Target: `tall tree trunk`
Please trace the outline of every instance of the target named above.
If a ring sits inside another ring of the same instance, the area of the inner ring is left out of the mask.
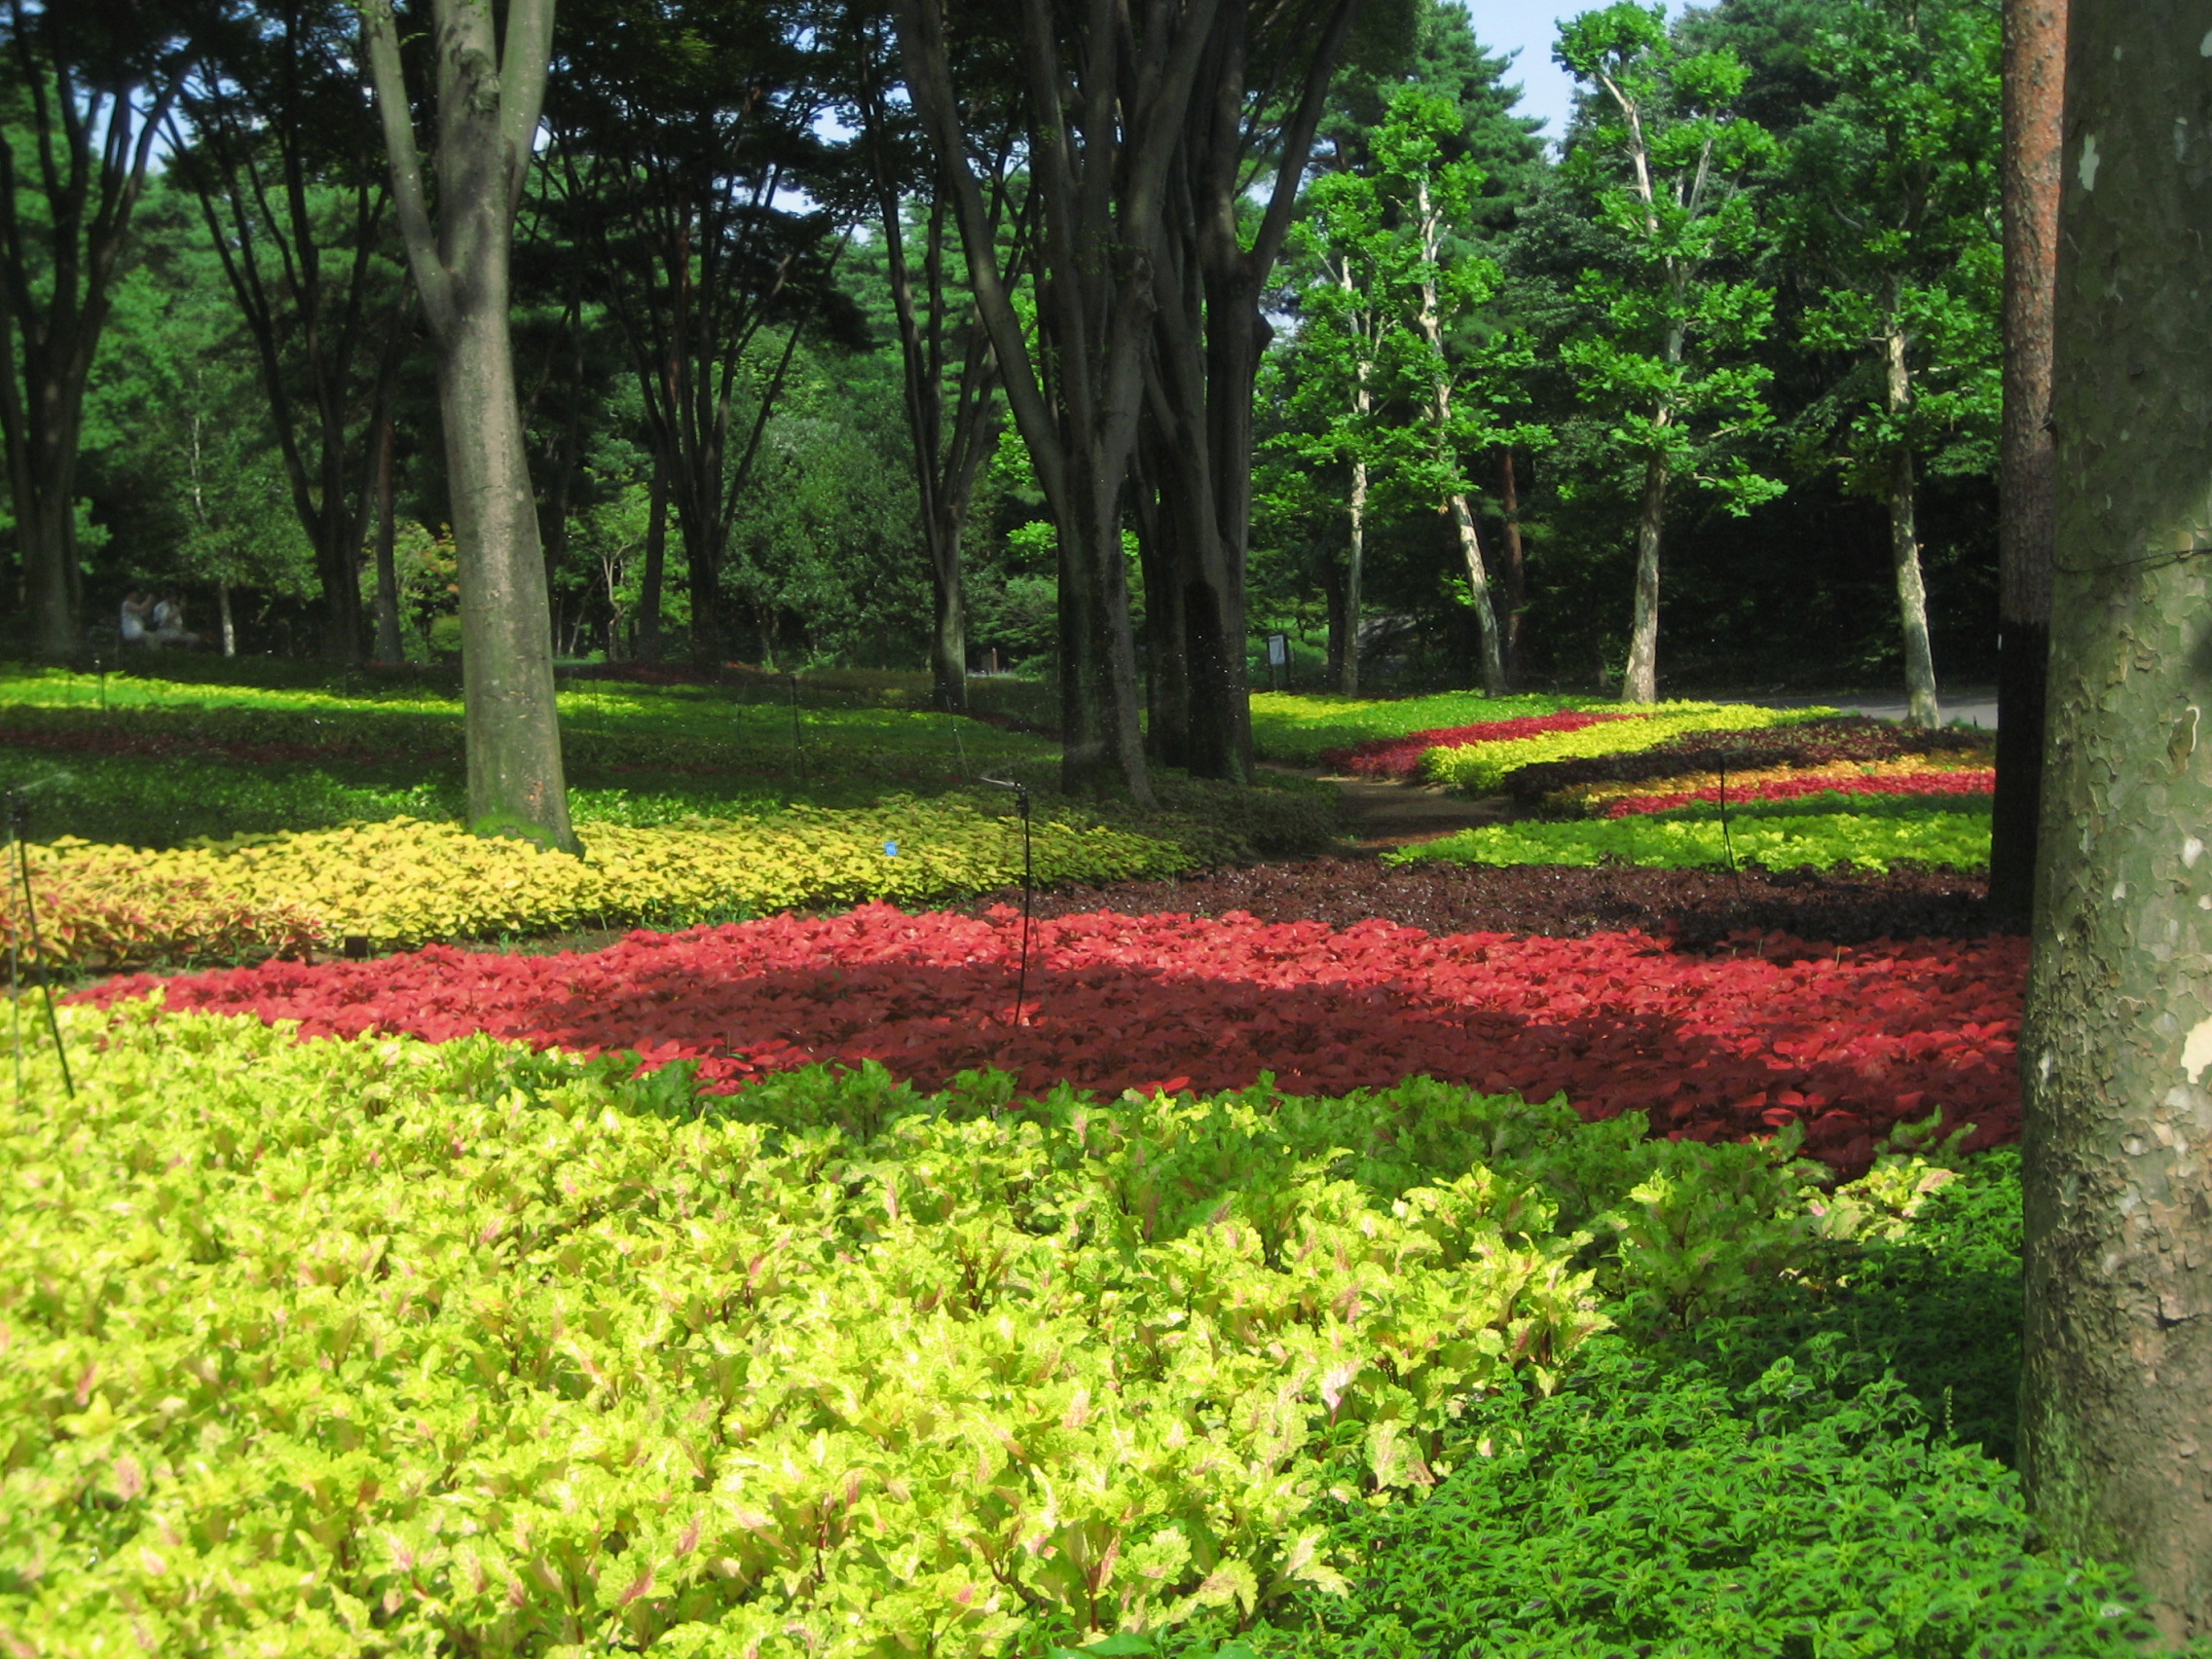
[[[235,658],[237,654],[237,635],[230,581],[218,578],[217,585],[218,612],[223,657]]]
[[[514,375],[508,322],[511,227],[535,142],[550,47],[553,0],[508,0],[502,40],[487,0],[435,0],[438,221],[429,216],[390,0],[364,0],[361,22],[392,169],[402,238],[437,350],[438,381],[461,589],[468,816],[476,832],[520,835],[573,851],[555,699],[548,595]]]
[[[656,452],[649,485],[647,529],[636,631],[636,659],[646,664],[660,661],[668,500],[667,468],[661,456]]]
[[[2049,420],[2068,0],[2005,0],[2004,139],[2001,178],[2004,207],[2004,385],[1999,528],[1999,653],[1997,774],[1988,902],[1992,918],[2022,931],[2030,920],[2043,766],[2054,537],[2053,502],[2055,445]]]
[[[1505,560],[1504,584],[1507,604],[1504,651],[1506,682],[1509,688],[1519,686],[1522,677],[1523,625],[1527,607],[1526,557],[1520,515],[1519,480],[1513,447],[1501,449],[1499,466]]]
[[[1464,493],[1453,492],[1448,500],[1468,575],[1470,602],[1477,619],[1481,671],[1486,695],[1502,696],[1506,686],[1499,627],[1474,516]]]
[[[2110,0],[2075,11],[2068,55],[2067,134],[2055,320],[2056,534],[2048,718],[2029,998],[2019,1051],[2025,1088],[2026,1282],[2023,1462],[2032,1511],[2053,1547],[2120,1560],[2132,1569],[2172,1638],[2212,1636],[2212,730],[2205,665],[2211,609],[2212,349],[2201,298],[2212,285],[2212,171],[2204,166],[2202,9],[2169,0]]]
[[[1670,481],[1667,457],[1656,450],[1647,457],[1644,483],[1640,501],[1631,646],[1619,695],[1623,702],[1645,704],[1657,702],[1656,652],[1659,616],[1660,561],[1666,501]],[[1602,687],[1605,673],[1601,659],[1600,679]]]
[[[937,707],[950,714],[967,713],[967,653],[961,546],[963,511],[940,514],[929,535],[933,580],[933,618],[932,650],[933,694]]]
[[[1161,480],[1174,476],[1159,456],[1165,438],[1155,424],[1141,435],[1132,462],[1130,516],[1137,535],[1141,576],[1146,597],[1145,635],[1146,666],[1146,754],[1153,764],[1181,767],[1186,763],[1185,744],[1189,727],[1189,692],[1181,587],[1177,580]]]
[[[376,498],[376,661],[394,666],[404,661],[395,551],[396,525],[394,476],[395,424],[387,406],[377,423],[375,490]]]
[[[1441,267],[1442,214],[1435,209],[1425,178],[1417,188],[1418,224],[1422,245],[1421,282],[1418,324],[1428,350],[1430,365],[1430,419],[1437,457],[1447,477],[1457,478],[1460,470],[1452,428],[1452,383],[1441,324],[1437,279]],[[1482,678],[1487,696],[1501,696],[1505,682],[1502,642],[1476,522],[1463,487],[1447,491],[1446,504],[1452,516],[1468,575],[1470,603],[1477,618]]]
[[[1889,457],[1885,486],[1894,571],[1899,609],[1908,702],[1907,723],[1930,730],[1941,724],[1929,630],[1926,594],[1916,525],[1916,472],[1909,443],[1899,441]],[[1893,422],[1908,409],[1912,397],[1904,333],[1894,326],[1885,339],[1886,405]]]
[[[1347,502],[1347,548],[1342,582],[1342,643],[1332,653],[1336,660],[1336,689],[1346,695],[1357,695],[1360,688],[1361,652],[1360,638],[1367,511],[1370,480],[1368,462],[1363,457],[1353,460]],[[1364,386],[1357,394],[1363,401],[1367,395]]]

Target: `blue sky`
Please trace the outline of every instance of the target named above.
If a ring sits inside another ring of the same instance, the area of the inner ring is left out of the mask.
[[[1552,61],[1551,50],[1557,35],[1557,20],[1595,7],[1603,0],[1463,0],[1471,15],[1478,39],[1492,51],[1521,50],[1508,80],[1521,82],[1525,91],[1520,112],[1546,119],[1542,136],[1556,142],[1564,131],[1572,97],[1573,81]],[[1669,0],[1669,15],[1677,15],[1684,9],[1683,0]]]

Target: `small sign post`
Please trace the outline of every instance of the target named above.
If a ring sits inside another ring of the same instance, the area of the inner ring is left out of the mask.
[[[1276,631],[1266,635],[1267,654],[1271,684],[1275,689],[1281,689],[1287,679],[1287,670],[1290,658],[1288,633]]]

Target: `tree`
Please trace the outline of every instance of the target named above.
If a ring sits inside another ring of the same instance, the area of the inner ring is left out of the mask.
[[[1999,720],[1989,898],[1992,916],[2016,928],[2030,921],[2044,747],[2054,534],[2052,499],[2055,448],[2050,420],[2051,381],[2067,0],[2005,0],[2003,102],[2004,371],[2000,513]]]
[[[2000,250],[1995,210],[1999,41],[1995,16],[1978,0],[1846,0],[1819,40],[1836,92],[1790,136],[1780,242],[1792,268],[1818,287],[1801,324],[1807,345],[1855,358],[1855,368],[1825,405],[1851,482],[1886,504],[1912,723],[1933,728],[1940,719],[1915,502],[1923,458],[1938,468],[1967,471],[1980,464],[1998,406],[1998,354],[1994,348]]]
[[[2126,1562],[2173,1638],[2212,1635],[2212,1208],[2205,1160],[2212,1127],[2212,872],[2203,827],[2212,820],[2212,731],[2204,713],[2212,589],[2211,353],[2201,300],[2212,279],[2212,176],[2198,116],[2205,74],[2202,9],[2162,0],[2083,0],[2070,18],[2065,176],[2059,225],[2053,418],[2058,442],[2048,742],[2038,855],[2034,953],[2020,1051],[2025,1088],[2026,1289],[2023,1462],[2032,1510],[2053,1546]]]
[[[1143,405],[1142,479],[1151,532],[1146,551],[1146,620],[1155,671],[1149,690],[1149,741],[1162,758],[1203,777],[1246,779],[1253,765],[1245,658],[1245,583],[1250,532],[1256,385],[1271,328],[1262,306],[1285,243],[1333,77],[1364,17],[1361,0],[1223,0],[1216,6],[1185,4],[1183,27],[1201,43],[1198,88],[1180,142],[1169,157],[1151,295],[1155,310]],[[1413,6],[1395,0],[1375,6],[1367,48],[1381,51],[1412,29]]]
[[[879,223],[900,348],[923,538],[931,569],[934,604],[931,659],[936,703],[947,712],[967,712],[967,647],[961,542],[978,473],[997,444],[1001,406],[991,340],[970,293],[955,287],[949,265],[952,203],[925,140],[912,129],[910,106],[896,113],[885,92],[892,74],[889,54],[872,18],[854,18],[850,50],[857,61],[854,96]],[[995,224],[1007,218],[1014,131],[1005,127],[996,139],[977,143],[993,154],[984,166],[987,218]],[[1017,228],[1008,249],[1008,278],[1017,281],[1028,241]],[[918,275],[907,247],[909,203],[914,203],[920,255]]]
[[[436,124],[433,203],[418,152],[409,84],[391,0],[363,0],[360,24],[393,178],[397,218],[425,321],[434,344],[461,593],[468,815],[479,833],[515,833],[572,850],[553,679],[547,584],[514,377],[508,313],[512,227],[534,153],[550,54],[553,0],[508,0],[500,30],[490,0],[434,0],[428,41],[430,104]]]
[[[12,89],[0,93],[0,429],[35,648],[49,657],[70,656],[82,647],[76,489],[87,380],[119,282],[127,268],[130,229],[161,130],[192,63],[196,17],[184,4],[137,0],[48,0],[34,10],[22,0],[8,0],[1,50],[15,69]]]
[[[953,43],[941,0],[899,0],[898,25],[906,84],[952,195],[970,276],[1016,424],[1056,525],[1062,645],[1060,681],[1064,782],[1073,790],[1119,784],[1149,804],[1151,791],[1139,717],[1134,645],[1122,535],[1124,485],[1131,463],[1146,387],[1145,361],[1166,251],[1163,225],[1169,167],[1193,108],[1198,75],[1221,0],[1145,0],[1136,8],[1091,0],[1065,36],[1047,0],[1025,0],[1004,35]],[[1012,38],[1040,244],[1035,341],[1024,326],[962,115],[954,65],[973,73],[998,40]]]
[[[719,600],[728,539],[749,465],[784,383],[778,369],[749,384],[749,348],[765,327],[785,329],[784,366],[807,326],[821,324],[840,338],[853,338],[853,313],[831,286],[839,240],[829,213],[793,211],[781,200],[824,164],[814,120],[828,101],[792,0],[660,5],[639,0],[584,0],[571,12],[565,74],[550,103],[560,189],[555,217],[588,261],[591,282],[628,345],[644,402],[646,432],[660,462],[685,552],[694,666],[711,672],[723,660]],[[741,392],[753,391],[750,424],[741,421]]]
[[[1620,696],[1631,703],[1655,701],[1662,538],[1670,491],[1686,474],[1717,490],[1730,509],[1741,513],[1784,487],[1755,473],[1733,446],[1772,420],[1761,393],[1771,372],[1747,356],[1772,323],[1772,292],[1755,280],[1728,273],[1751,254],[1756,227],[1745,177],[1773,148],[1765,130],[1731,112],[1747,72],[1731,51],[1683,54],[1668,31],[1663,9],[1623,2],[1565,23],[1555,56],[1589,87],[1566,165],[1569,178],[1591,192],[1609,244],[1610,266],[1584,274],[1577,294],[1598,318],[1567,342],[1561,356],[1583,396],[1609,420],[1612,440],[1641,470],[1631,645]]]
[[[377,489],[374,433],[381,428],[391,377],[389,360],[402,345],[402,293],[385,254],[388,198],[374,117],[359,96],[359,70],[352,60],[353,10],[331,0],[265,0],[241,25],[225,31],[205,55],[179,107],[195,142],[178,137],[177,170],[200,198],[210,240],[253,342],[292,503],[314,553],[322,604],[322,649],[333,662],[358,662],[363,647],[358,559]]]
[[[1391,92],[1366,166],[1327,174],[1310,186],[1301,240],[1309,256],[1336,276],[1308,289],[1300,351],[1306,379],[1298,402],[1332,401],[1342,410],[1320,423],[1321,443],[1342,452],[1352,471],[1350,585],[1356,593],[1369,481],[1378,468],[1394,477],[1397,490],[1450,513],[1467,575],[1467,600],[1477,615],[1484,686],[1493,696],[1505,690],[1504,645],[1475,514],[1466,457],[1542,440],[1543,430],[1510,422],[1504,412],[1532,354],[1511,332],[1447,342],[1447,323],[1467,324],[1487,309],[1498,290],[1497,264],[1469,240],[1484,174],[1472,158],[1452,155],[1463,126],[1458,105],[1427,89],[1408,85]]]

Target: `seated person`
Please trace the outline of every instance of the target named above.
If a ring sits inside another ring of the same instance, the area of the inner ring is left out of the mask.
[[[138,590],[133,589],[124,597],[120,609],[119,630],[121,643],[126,646],[150,643],[149,621],[153,607],[149,598]]]
[[[182,598],[173,589],[166,592],[153,609],[152,616],[154,642],[165,646],[179,646],[189,648],[198,645],[199,636],[186,630]]]

